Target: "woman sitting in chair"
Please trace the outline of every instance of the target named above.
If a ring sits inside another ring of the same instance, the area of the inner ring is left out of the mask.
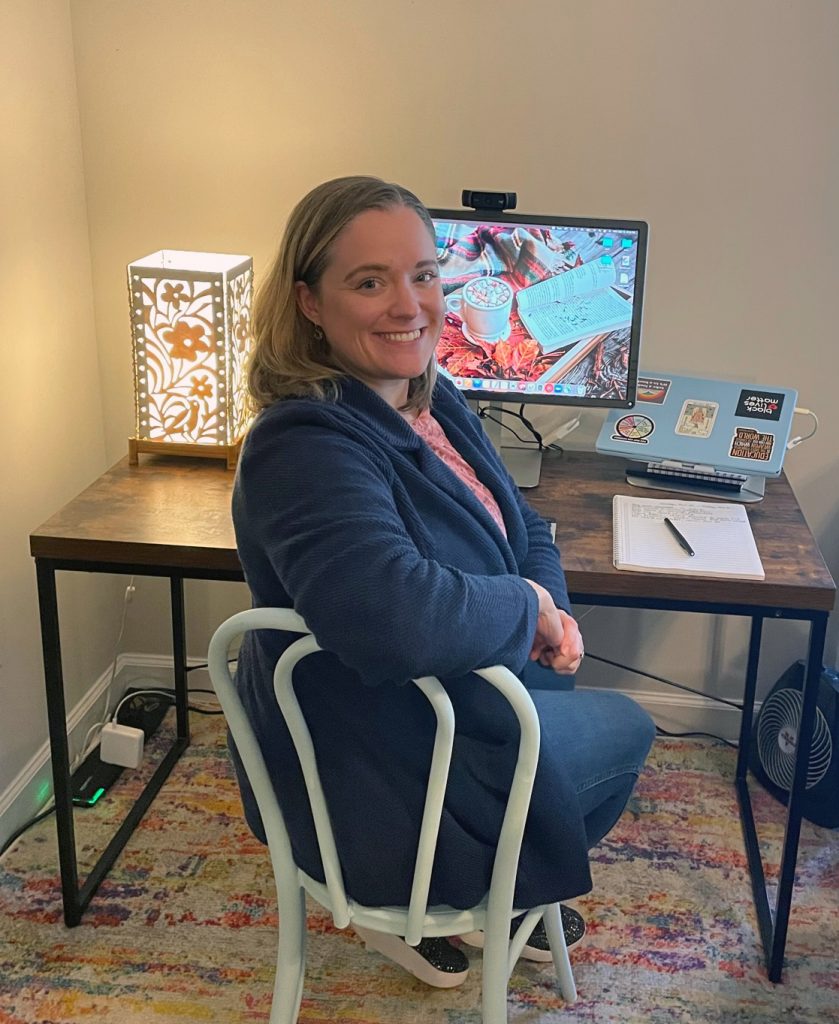
[[[540,719],[541,751],[519,866],[514,906],[528,908],[579,896],[591,888],[587,851],[610,830],[625,806],[655,734],[650,717],[621,693],[540,688],[539,676],[573,676],[583,659],[583,641],[572,614],[558,551],[542,518],[525,503],[467,404],[450,382],[436,376],[434,355],[445,311],[431,218],[417,197],[402,187],[367,177],[344,177],[321,185],[307,195],[291,214],[278,255],[256,299],[254,356],[249,370],[250,395],[260,411],[242,449],[233,508],[239,554],[255,606],[294,607],[325,650],[298,665],[297,694],[312,733],[349,896],[367,905],[407,905],[434,731],[434,716],[422,693],[406,681],[426,674],[441,677],[454,704],[458,728],[428,905],[474,906],[487,892],[495,847],[518,744],[518,725],[502,697],[469,673],[501,663],[521,677],[530,690]],[[277,656],[296,636],[268,632],[247,634],[238,660],[237,685],[274,781],[298,866],[323,879],[311,815],[297,758],[274,698],[272,678]],[[465,979],[469,961],[447,938],[430,938],[414,948],[395,940],[387,955],[430,984],[449,986]],[[265,839],[252,794],[234,752],[248,822]],[[550,961],[545,935],[538,925],[523,955]],[[561,908],[569,946],[585,931],[578,912]]]

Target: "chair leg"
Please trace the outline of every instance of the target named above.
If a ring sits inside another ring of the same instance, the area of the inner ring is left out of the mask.
[[[509,937],[506,927],[503,931],[486,929],[484,933],[482,976],[482,1024],[507,1024],[507,1007],[509,972]]]
[[[561,993],[566,1003],[570,1004],[575,1002],[577,998],[577,993],[561,920],[559,904],[553,904],[546,907],[543,914],[543,918]]]
[[[294,893],[282,895],[278,890],[279,928],[277,964],[269,1024],[296,1024],[301,1004],[305,970],[306,922],[305,891],[299,887]]]

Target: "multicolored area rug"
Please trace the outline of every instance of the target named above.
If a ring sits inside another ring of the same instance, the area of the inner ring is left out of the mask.
[[[552,967],[519,962],[508,991],[510,1024],[613,1024],[692,1022],[827,1024],[839,1019],[839,833],[805,824],[783,986],[766,981],[732,785],[734,751],[705,740],[658,740],[628,811],[593,856],[594,892],[577,902],[588,922],[588,935],[571,953],[580,1001],[565,1007],[553,986]],[[0,864],[0,1023],[5,1024],[251,1023],[268,1020],[278,925],[269,858],[244,825],[226,752],[222,719],[193,716],[193,742],[92,902],[81,926],[68,931],[62,923],[53,822],[50,818],[25,833]],[[469,948],[472,974],[460,989],[431,990],[363,946],[353,933],[337,932],[322,909],[310,906],[308,964],[300,1024],[480,1024],[480,951]],[[138,773],[126,772],[123,781],[93,808],[77,813],[77,842],[82,870],[95,859],[138,789]],[[784,816],[778,804],[754,787],[765,852],[776,865]]]

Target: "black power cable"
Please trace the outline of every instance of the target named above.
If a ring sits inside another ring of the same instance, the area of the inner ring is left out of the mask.
[[[55,812],[55,807],[53,806],[40,813],[19,827],[5,842],[0,850],[0,858],[7,852],[20,836],[33,826],[50,815]]]
[[[742,712],[742,704],[715,695],[704,693],[688,686],[665,678],[586,651],[586,659],[595,660],[611,666],[693,694],[730,707]],[[706,737],[713,739],[734,749],[738,749],[738,744],[715,734],[697,731],[687,732],[670,732],[656,725],[657,734],[673,738]]]

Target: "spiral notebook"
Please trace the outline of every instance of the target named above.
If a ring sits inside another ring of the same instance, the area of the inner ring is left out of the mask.
[[[745,506],[741,504],[655,499],[615,494],[613,501],[613,559],[615,568],[623,570],[742,579],[764,580],[765,575]],[[685,545],[680,543],[675,534],[681,534]],[[675,529],[668,528],[665,519],[669,519]],[[686,546],[693,550],[693,556],[685,550]]]

